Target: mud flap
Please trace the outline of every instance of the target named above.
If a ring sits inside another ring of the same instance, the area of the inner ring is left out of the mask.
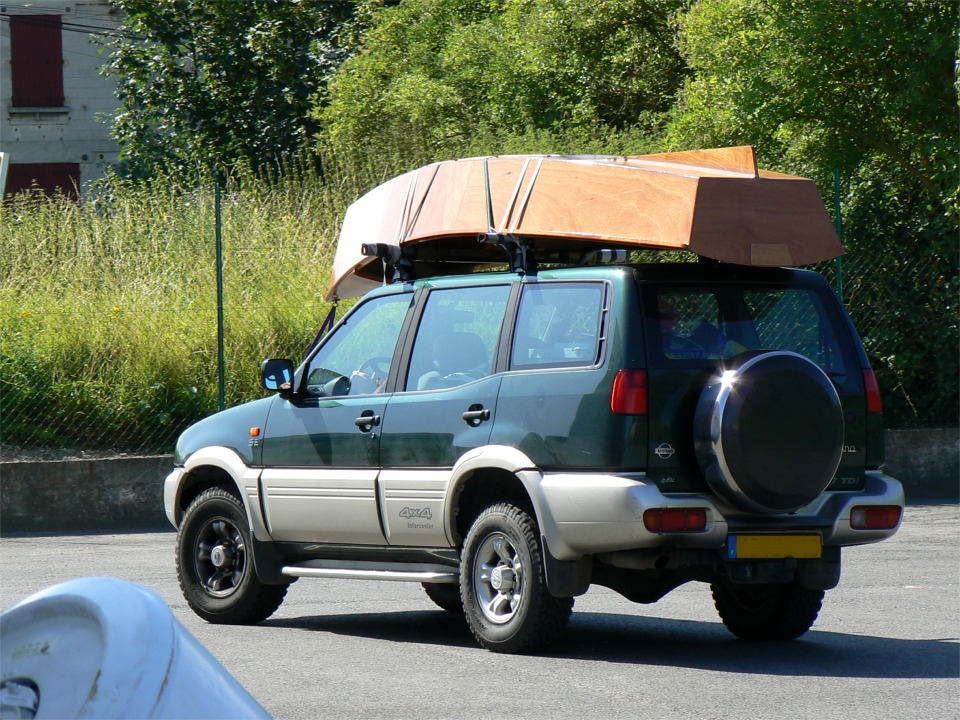
[[[553,597],[576,597],[586,593],[591,583],[593,562],[591,556],[585,556],[576,561],[564,561],[558,560],[551,554],[545,538],[541,537],[544,566],[548,591]]]
[[[253,536],[252,540],[253,550],[252,554],[254,567],[257,578],[261,583],[269,585],[290,584],[296,580],[281,573],[285,561],[277,549],[275,543],[260,541]]]

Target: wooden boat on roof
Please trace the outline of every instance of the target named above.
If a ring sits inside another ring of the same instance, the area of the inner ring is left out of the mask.
[[[804,265],[835,258],[844,252],[815,184],[809,179],[758,169],[752,146],[637,156],[496,156],[437,162],[392,179],[363,195],[348,208],[341,230],[327,299],[354,297],[383,282],[389,266],[401,264],[410,276],[422,277],[463,272],[507,264],[510,250],[522,250],[524,263],[579,263],[594,250],[651,248],[688,251],[717,261],[752,266]]]

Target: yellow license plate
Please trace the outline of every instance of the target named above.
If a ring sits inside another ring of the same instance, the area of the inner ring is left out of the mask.
[[[822,554],[821,539],[819,535],[732,535],[728,537],[727,550],[727,559],[777,559],[791,557],[800,559],[813,558],[820,558]]]

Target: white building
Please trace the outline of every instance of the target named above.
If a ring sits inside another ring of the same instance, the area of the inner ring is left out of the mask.
[[[9,159],[6,192],[11,193],[35,184],[48,192],[59,187],[70,193],[81,191],[103,175],[104,168],[117,160],[118,146],[110,137],[110,127],[104,117],[117,108],[114,79],[101,76],[99,71],[106,58],[92,39],[117,30],[120,12],[107,0],[0,0],[0,151]]]

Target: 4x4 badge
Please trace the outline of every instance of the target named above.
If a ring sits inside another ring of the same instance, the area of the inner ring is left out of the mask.
[[[428,519],[432,519],[432,514],[429,507],[419,508],[404,507],[399,513],[399,517],[407,519],[419,518]]]
[[[666,460],[672,457],[675,453],[674,447],[667,443],[662,443],[656,447],[654,451],[658,458],[662,460]]]

